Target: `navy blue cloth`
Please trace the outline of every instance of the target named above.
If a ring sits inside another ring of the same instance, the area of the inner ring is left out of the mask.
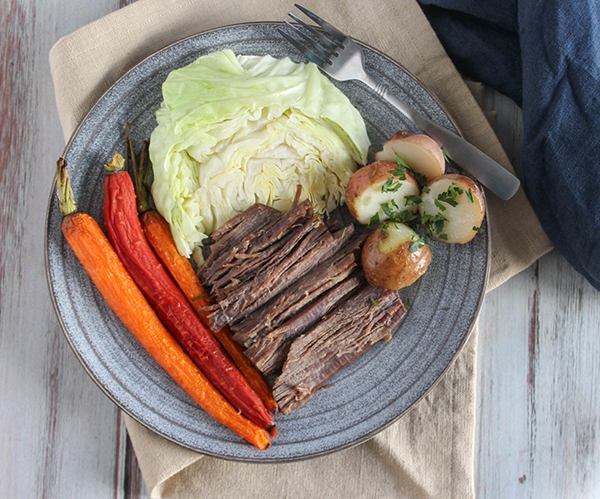
[[[595,288],[600,290],[600,0],[419,0],[424,11],[450,57],[462,73],[493,87],[515,100],[523,109],[524,128],[522,158],[524,188],[542,226],[557,249]]]

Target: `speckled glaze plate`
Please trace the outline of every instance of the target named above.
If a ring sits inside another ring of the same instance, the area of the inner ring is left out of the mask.
[[[380,342],[333,378],[329,387],[316,394],[305,406],[288,416],[276,415],[279,434],[270,450],[261,452],[209,417],[174,383],[133,337],[110,309],[72,252],[61,233],[62,218],[53,186],[47,213],[46,256],[48,279],[58,317],[67,339],[86,370],[102,390],[123,410],[148,428],[177,443],[205,454],[239,461],[280,462],[319,456],[355,445],[368,439],[398,419],[436,383],[463,346],[475,322],[486,287],[490,257],[490,244],[487,220],[483,225],[484,231],[467,245],[446,245],[433,240],[430,244],[434,257],[428,271],[419,282],[401,292],[403,300],[410,299],[412,307],[388,343]],[[178,42],[154,54],[132,69],[105,93],[74,133],[65,151],[78,208],[92,215],[102,225],[104,165],[114,150],[122,150],[125,122],[132,122],[132,138],[137,145],[149,137],[156,124],[155,113],[161,102],[161,86],[170,71],[188,64],[201,55],[228,48],[239,54],[286,56],[298,62],[305,62],[276,31],[278,23],[258,23],[231,26],[205,32]],[[456,131],[456,126],[436,97],[400,65],[383,54],[363,44],[368,71],[391,91],[437,123]],[[363,114],[372,143],[370,157],[395,131],[415,128],[392,107],[359,82],[334,82]]]

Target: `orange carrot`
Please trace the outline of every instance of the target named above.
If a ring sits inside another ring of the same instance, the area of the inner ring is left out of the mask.
[[[188,259],[180,255],[177,249],[168,224],[164,218],[155,210],[151,210],[148,198],[148,190],[147,179],[150,167],[148,148],[148,143],[144,142],[141,152],[139,164],[137,163],[133,143],[128,142],[136,197],[136,202],[145,236],[155,253],[184,293],[205,325],[210,328],[210,324],[208,318],[209,312],[203,309],[212,305],[212,301],[196,275]],[[212,331],[215,337],[229,355],[237,367],[271,413],[276,414],[278,406],[273,397],[272,392],[262,374],[245,356],[241,347],[233,338],[229,327],[223,327],[219,332]],[[125,159],[125,169],[129,170],[127,159]],[[272,431],[271,435],[276,436]]]
[[[262,450],[270,446],[269,434],[264,430],[240,414],[213,386],[186,354],[162,324],[121,262],[112,246],[94,219],[87,214],[78,212],[75,204],[66,169],[66,163],[62,157],[57,164],[57,182],[59,193],[61,211],[65,217],[62,226],[62,231],[70,246],[90,277],[109,305],[129,330],[172,378],[211,416],[246,440]]]
[[[197,277],[188,259],[181,256],[177,249],[168,224],[164,218],[155,210],[150,210],[142,214],[141,221],[144,232],[148,241],[161,261],[181,288],[204,323],[209,326],[208,315],[211,313],[204,308],[214,304]],[[228,327],[224,327],[219,331],[213,331],[213,333],[269,410],[274,413],[277,411],[277,404],[268,385],[259,370],[246,358],[240,345],[233,339],[232,334]]]

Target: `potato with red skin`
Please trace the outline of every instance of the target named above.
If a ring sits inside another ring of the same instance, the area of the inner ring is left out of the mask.
[[[395,133],[390,140],[383,144],[383,150],[376,153],[374,158],[378,161],[391,161],[396,162],[396,153],[415,172],[426,176],[428,182],[444,174],[446,162],[441,148],[436,141],[427,135],[417,134],[405,130]]]
[[[485,214],[485,201],[481,191],[473,180],[465,176],[453,174],[441,176],[428,184],[422,193],[422,202],[419,206],[420,216],[442,214],[446,219],[443,228],[439,234],[432,232],[433,237],[443,242],[451,244],[463,244],[471,241],[477,232],[474,228],[480,228]],[[442,200],[448,193],[449,187],[453,187],[456,191],[455,201],[458,205],[454,206]],[[443,210],[438,206],[442,205]]]
[[[420,238],[411,228],[403,224],[390,223],[384,232],[380,227],[374,231],[365,242],[362,252],[362,267],[367,280],[371,285],[390,290],[397,290],[409,286],[425,273],[432,259],[431,249],[425,244],[419,247],[414,243]],[[415,251],[410,251],[411,245]]]
[[[410,195],[419,196],[420,190],[417,182],[409,172],[405,172],[404,181],[390,173],[397,169],[397,163],[389,161],[377,161],[359,169],[350,179],[347,185],[345,197],[350,212],[354,218],[363,224],[368,224],[372,217],[377,213],[381,222],[388,218],[381,207],[382,203],[387,203],[391,210],[395,212],[408,211],[414,213],[418,210],[416,204],[406,204],[405,196]],[[401,184],[395,192],[384,189],[384,184],[393,177],[391,185]],[[392,203],[392,199],[396,203],[396,207]]]

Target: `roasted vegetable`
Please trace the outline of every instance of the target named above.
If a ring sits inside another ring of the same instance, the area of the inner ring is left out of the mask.
[[[163,217],[155,210],[151,209],[148,200],[148,191],[147,178],[149,167],[149,158],[147,152],[147,145],[145,141],[141,153],[139,165],[135,164],[135,153],[131,144],[130,147],[133,164],[131,169],[134,175],[134,182],[138,211],[143,230],[149,243],[161,262],[167,269],[191,303],[205,325],[209,327],[208,316],[210,312],[206,309],[214,304],[195,273],[188,259],[180,255],[175,244],[169,225]],[[272,394],[271,390],[260,371],[247,359],[238,343],[233,340],[231,332],[227,326],[213,333],[250,385],[254,389],[270,412],[276,413],[278,408]],[[125,159],[125,168],[127,169],[127,159]]]
[[[208,312],[205,307],[210,307],[213,303],[197,277],[189,261],[180,255],[176,247],[167,223],[157,211],[153,210],[144,213],[141,217],[141,221],[144,232],[150,244],[163,264],[169,271],[190,301],[203,322],[208,326]],[[233,340],[231,330],[226,326],[217,332],[212,332],[230,356],[238,368],[269,410],[274,413],[277,411],[277,404],[273,398],[271,390],[260,372],[245,356],[239,344]]]
[[[403,171],[401,176],[398,176],[397,162],[385,161],[377,161],[358,170],[350,179],[346,188],[346,203],[351,214],[360,224],[368,225],[388,219],[392,214],[396,217],[400,214],[406,215],[413,214],[417,211],[417,204],[419,200],[420,190],[416,179],[407,171]]]
[[[109,238],[124,265],[140,288],[161,320],[192,359],[221,393],[248,418],[264,429],[274,432],[273,419],[261,400],[225,353],[210,331],[202,322],[183,293],[159,261],[146,240],[138,217],[133,183],[128,173],[123,170],[123,158],[116,152],[112,161],[105,166],[109,174],[105,177],[104,202],[104,219]]]
[[[419,206],[422,221],[428,230],[431,237],[450,244],[463,244],[472,240],[480,229],[485,213],[485,203],[483,195],[473,179],[460,175],[452,174],[442,176],[429,183],[422,197],[422,202]]]
[[[362,266],[368,282],[373,286],[390,290],[397,290],[411,285],[426,272],[432,258],[432,253],[422,237],[418,236],[411,228],[403,224],[391,223],[385,230],[378,228],[368,238],[363,248],[362,255]]]
[[[57,182],[59,193],[61,211],[65,217],[62,226],[63,234],[75,254],[98,289],[114,312],[142,345],[163,368],[207,413],[246,440],[262,450],[270,446],[270,439],[268,433],[240,414],[215,388],[164,327],[119,259],[115,251],[94,219],[87,214],[78,212],[73,197],[66,169],[66,162],[61,158],[57,165]]]

